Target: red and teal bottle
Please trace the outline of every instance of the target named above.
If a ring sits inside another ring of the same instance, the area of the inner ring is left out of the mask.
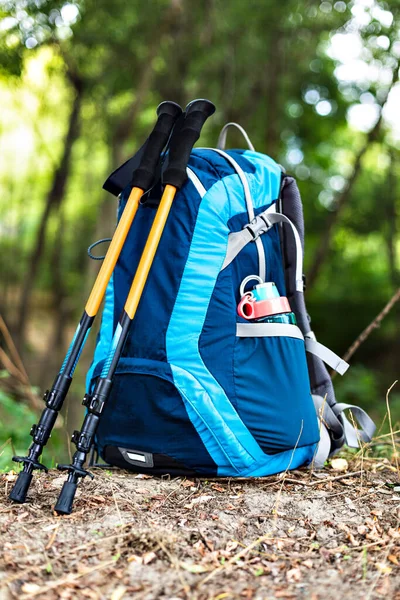
[[[241,299],[238,305],[238,314],[247,320],[251,320],[255,322],[276,323],[280,323],[296,325],[297,324],[295,315],[291,310],[289,303],[286,297],[280,295],[275,283],[273,282],[264,282],[257,276],[252,276],[245,279],[242,283],[240,291],[241,295]],[[256,280],[260,282],[250,291],[244,293],[244,286],[251,280]]]

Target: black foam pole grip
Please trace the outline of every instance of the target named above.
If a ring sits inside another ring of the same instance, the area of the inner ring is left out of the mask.
[[[215,112],[215,107],[213,103],[205,99],[195,100],[188,104],[185,111],[185,117],[180,128],[179,125],[175,128],[171,139],[168,163],[162,177],[162,183],[172,185],[178,189],[182,187],[187,178],[186,170],[192,148],[200,136],[201,130],[207,118]]]
[[[182,113],[181,107],[173,101],[165,101],[160,104],[157,109],[157,114],[158,118],[155,126],[144,146],[144,149],[139,166],[133,173],[131,182],[133,186],[143,189],[145,191],[151,187],[162,150],[166,145],[175,123]]]

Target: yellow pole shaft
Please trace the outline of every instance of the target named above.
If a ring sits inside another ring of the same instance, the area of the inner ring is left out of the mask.
[[[124,210],[115,232],[87,302],[85,308],[86,313],[91,317],[97,314],[113,271],[120,254],[130,228],[139,206],[140,199],[144,192],[141,188],[134,187],[131,192]]]
[[[133,281],[125,305],[124,309],[131,320],[134,318],[153,260],[166,223],[173,200],[176,193],[176,188],[168,184],[165,188],[144,249]]]

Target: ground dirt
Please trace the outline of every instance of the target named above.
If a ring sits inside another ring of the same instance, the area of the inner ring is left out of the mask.
[[[393,465],[383,462],[350,464],[346,472],[328,468],[319,473],[302,470],[264,479],[248,480],[216,480],[158,479],[116,471],[95,470],[95,481],[85,480],[77,494],[74,514],[59,518],[51,511],[64,479],[59,472],[35,475],[28,503],[16,506],[6,499],[16,475],[8,474],[1,476],[0,498],[0,600],[61,599],[125,600],[180,599],[209,600],[251,599],[370,600],[383,598],[400,600],[400,545],[399,522],[400,495],[387,485],[398,481]]]

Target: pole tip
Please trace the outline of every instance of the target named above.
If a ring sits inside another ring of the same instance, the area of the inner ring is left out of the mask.
[[[77,488],[77,483],[66,481],[63,485],[61,491],[54,509],[59,515],[66,515],[71,514],[74,499]]]
[[[21,471],[18,476],[17,480],[14,486],[9,495],[10,500],[14,502],[22,504],[26,501],[26,497],[31,483],[32,477],[32,473]]]

